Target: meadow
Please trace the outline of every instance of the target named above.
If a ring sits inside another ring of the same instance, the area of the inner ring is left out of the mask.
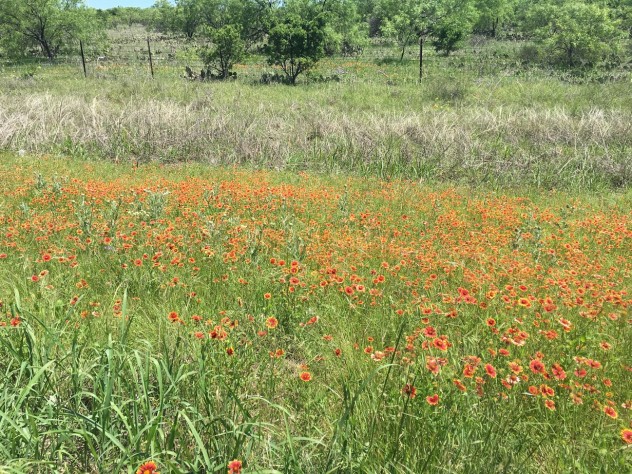
[[[142,66],[109,62],[82,78],[73,64],[3,67],[0,91],[0,453],[0,472],[175,473],[628,473],[632,462],[632,287],[631,98],[629,81],[581,81],[517,72],[505,75],[460,66],[458,57],[430,60],[428,79],[417,85],[414,64],[341,58],[324,61],[312,78],[295,87],[258,83],[265,66],[251,60],[236,81],[204,83],[183,80],[181,65],[160,66],[153,81]]]

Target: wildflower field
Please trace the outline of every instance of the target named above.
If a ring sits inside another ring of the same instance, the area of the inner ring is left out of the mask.
[[[626,473],[632,462],[632,294],[632,203],[630,193],[602,195],[480,190],[419,182],[181,165],[121,165],[37,156],[2,155],[0,169],[0,472],[30,472],[295,473],[463,472]]]

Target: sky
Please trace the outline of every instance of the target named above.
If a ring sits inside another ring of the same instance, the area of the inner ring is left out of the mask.
[[[142,7],[140,8],[151,7],[155,2],[155,0],[86,0],[86,6],[93,7],[99,9],[107,9],[119,6],[126,7]]]

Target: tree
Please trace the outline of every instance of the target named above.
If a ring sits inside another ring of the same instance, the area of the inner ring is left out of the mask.
[[[173,28],[178,31],[184,33],[186,37],[190,39],[193,38],[198,29],[203,23],[204,18],[202,13],[203,1],[201,0],[176,0],[175,14],[173,20]]]
[[[291,84],[295,84],[298,76],[313,67],[325,54],[324,46],[326,38],[324,14],[317,14],[304,16],[284,11],[279,19],[269,33],[268,40],[265,50],[269,64],[280,66]]]
[[[530,32],[549,60],[554,64],[574,68],[579,66],[592,67],[600,62],[617,57],[621,49],[621,44],[624,34],[618,27],[618,22],[612,19],[612,11],[605,6],[574,0],[570,0],[555,4],[537,4],[529,11],[525,25],[526,33]]]
[[[613,18],[618,21],[621,28],[628,36],[630,38],[632,38],[632,0],[610,0],[606,3],[612,10],[613,14]]]
[[[213,44],[210,48],[204,48],[200,54],[206,67],[215,70],[218,74],[220,78],[225,79],[231,75],[232,68],[234,64],[245,56],[245,45],[236,27],[232,25],[228,25],[221,28],[211,30],[209,36]]]
[[[329,42],[335,46],[331,52],[334,53],[340,53],[345,56],[351,56],[359,54],[368,43],[368,23],[363,21],[359,12],[358,2],[355,0],[328,0],[322,4],[323,11],[327,12],[327,22],[329,30],[328,36]]]
[[[451,25],[453,35],[456,27],[465,35],[469,34],[472,25],[476,18],[476,13],[471,0],[382,0],[379,6],[383,19],[382,31],[385,35],[396,39],[401,49],[400,62],[404,58],[406,47],[416,41],[419,45],[419,76],[421,80],[423,73],[423,47],[426,40],[439,32],[442,26]]]
[[[494,38],[497,36],[499,27],[513,16],[515,4],[514,0],[476,0],[475,6],[478,13],[478,18],[474,30],[477,32],[486,34]]]
[[[262,40],[269,27],[271,13],[276,5],[276,0],[176,0],[176,7],[169,9],[168,0],[158,0],[155,6],[160,8],[161,23],[169,26],[173,31],[182,33],[190,39],[199,34],[208,36],[208,28],[218,29],[228,25],[233,25],[240,32],[240,36],[248,49]]]
[[[85,8],[81,0],[1,0],[0,5],[0,38],[4,42],[18,43],[23,51],[33,47],[39,48],[46,57],[52,60],[61,52],[79,39],[94,35],[102,30],[96,16],[96,10]]]
[[[435,27],[435,31],[433,33],[432,44],[436,51],[447,56],[452,52],[458,49],[463,44],[468,32],[462,25],[457,22],[446,21]]]
[[[160,32],[165,33],[173,31],[177,31],[176,12],[175,6],[168,0],[157,0],[152,7],[154,11],[154,17],[153,28]]]

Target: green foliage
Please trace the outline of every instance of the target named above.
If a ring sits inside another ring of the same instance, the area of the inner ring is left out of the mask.
[[[31,50],[36,49],[47,58],[52,60],[58,55],[68,50],[76,50],[79,38],[93,43],[100,38],[103,32],[103,28],[96,15],[96,10],[85,8],[80,0],[4,0],[0,5],[0,41],[8,52],[14,55],[23,55]]]
[[[378,6],[384,18],[384,23],[382,29],[383,34],[396,40],[401,49],[400,61],[404,56],[406,47],[413,43],[425,41],[427,37],[438,36],[443,36],[441,49],[445,47],[450,50],[454,48],[460,40],[469,34],[472,24],[476,17],[476,13],[472,0],[425,0],[421,1],[413,0],[382,0]]]
[[[241,37],[239,32],[234,25],[229,25],[216,29],[210,30],[209,35],[213,46],[205,48],[201,51],[200,55],[206,67],[216,71],[220,78],[225,79],[231,75],[232,68],[235,63],[242,60],[245,56],[245,44]]]
[[[314,67],[317,62],[325,56],[325,44],[326,36],[324,15],[316,14],[311,18],[284,11],[281,17],[270,31],[265,49],[269,64],[280,66],[284,72],[289,83],[294,84],[299,75]]]
[[[537,4],[529,11],[524,27],[526,33],[530,33],[538,43],[547,59],[551,64],[570,68],[583,67],[593,67],[600,63],[612,61],[617,61],[622,47],[623,32],[618,28],[618,22],[612,18],[612,12],[608,7],[574,0],[570,0],[559,3],[549,3]]]
[[[433,32],[432,44],[436,51],[441,53],[447,56],[447,55],[463,46],[466,38],[469,33],[470,27],[469,23],[464,24],[462,18],[452,17],[446,21],[440,22]]]
[[[268,29],[271,14],[275,3],[258,0],[176,0],[176,10],[160,3],[162,23],[173,31],[181,33],[190,39],[201,33],[205,34],[208,28],[221,28],[228,25],[232,25],[239,31],[247,49],[248,49],[261,40]]]
[[[359,54],[368,44],[368,27],[367,23],[363,22],[360,15],[357,2],[353,0],[338,0],[325,3],[328,14],[328,43],[334,47],[329,48],[331,53],[339,53],[345,56],[354,56]]]
[[[187,38],[191,39],[196,33],[203,22],[202,9],[202,5],[200,0],[176,0],[176,5],[175,14],[173,20],[173,28],[178,31],[184,34]]]
[[[100,20],[104,22],[107,28],[114,28],[137,25],[142,25],[146,27],[155,27],[158,22],[158,18],[161,8],[167,5],[173,10],[173,7],[168,0],[163,0],[151,8],[125,7],[116,7],[105,10],[97,10],[96,13]]]
[[[478,18],[473,30],[477,32],[486,34],[492,37],[496,37],[498,33],[499,28],[513,16],[516,6],[515,0],[476,0],[476,9],[478,13]]]

